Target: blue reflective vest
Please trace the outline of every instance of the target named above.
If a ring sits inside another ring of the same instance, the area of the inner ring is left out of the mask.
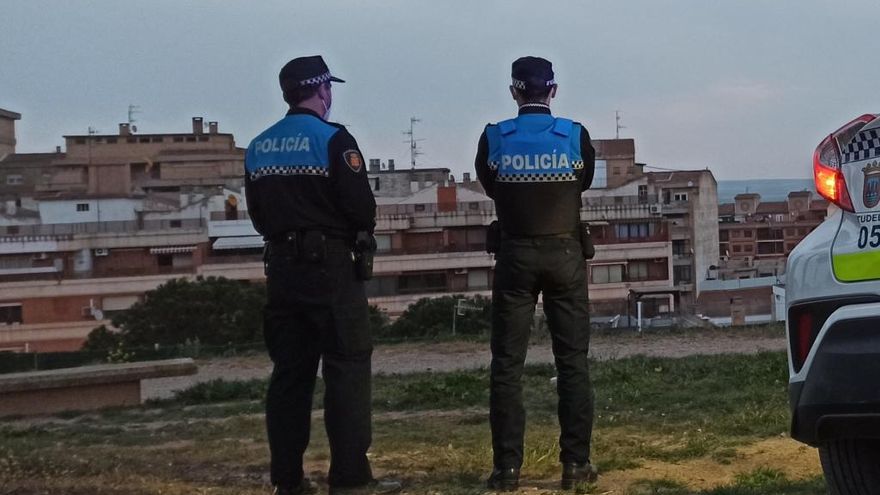
[[[247,150],[246,169],[252,181],[268,175],[304,175],[328,177],[329,171],[328,142],[339,129],[338,128],[312,116],[304,114],[296,114],[287,116],[266,130],[253,140]]]
[[[577,232],[580,220],[579,216],[581,185],[584,163],[581,151],[581,126],[563,118],[556,118],[549,114],[523,114],[518,117],[488,126],[485,131],[489,150],[488,166],[495,174],[494,197],[498,219],[504,232],[517,236],[538,236]]]
[[[575,171],[583,169],[584,164],[580,147],[580,126],[575,126],[571,120],[554,117],[548,114],[525,114],[512,119],[503,121],[494,126],[487,127],[486,131],[489,148],[489,168],[497,172],[496,182],[560,182],[577,181]]]

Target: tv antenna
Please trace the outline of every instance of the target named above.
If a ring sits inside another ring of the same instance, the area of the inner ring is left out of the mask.
[[[414,116],[410,118],[410,127],[408,131],[402,131],[402,134],[410,136],[408,140],[403,142],[410,144],[411,166],[414,170],[416,166],[416,157],[424,153],[418,149],[418,142],[424,141],[426,139],[416,139],[414,132],[414,124],[422,121]]]
[[[128,107],[128,122],[131,132],[137,132],[137,126],[133,125],[136,121],[134,115],[138,113],[143,113],[140,109],[141,107],[136,105],[130,104]]]
[[[621,129],[625,129],[628,127],[621,125],[621,121],[620,112],[619,110],[615,111],[616,129],[616,138],[614,139],[620,139],[620,133],[619,135]]]

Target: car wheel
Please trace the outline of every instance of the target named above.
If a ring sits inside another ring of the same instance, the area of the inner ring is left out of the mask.
[[[880,440],[872,439],[846,439],[830,442],[819,448],[820,458],[828,487],[832,495],[871,495],[880,493]]]

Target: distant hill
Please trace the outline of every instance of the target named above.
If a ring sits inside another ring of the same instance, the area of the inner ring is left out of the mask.
[[[816,194],[815,186],[812,179],[757,179],[753,180],[718,180],[718,204],[734,203],[734,197],[738,194],[747,192],[760,194],[762,201],[781,201],[786,199],[789,192],[808,190]]]

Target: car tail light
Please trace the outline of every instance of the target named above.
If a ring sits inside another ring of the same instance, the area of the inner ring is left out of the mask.
[[[787,316],[788,335],[793,368],[795,373],[800,372],[822,328],[833,312],[842,307],[850,305],[874,303],[880,302],[880,296],[871,294],[864,294],[826,299],[819,301],[801,303],[793,305],[789,308]]]
[[[848,123],[824,139],[814,152],[813,161],[814,179],[818,193],[839,207],[850,212],[854,211],[853,204],[848,192],[844,176],[841,170],[841,149],[847,145],[865,125],[875,119],[874,115],[866,114]]]

